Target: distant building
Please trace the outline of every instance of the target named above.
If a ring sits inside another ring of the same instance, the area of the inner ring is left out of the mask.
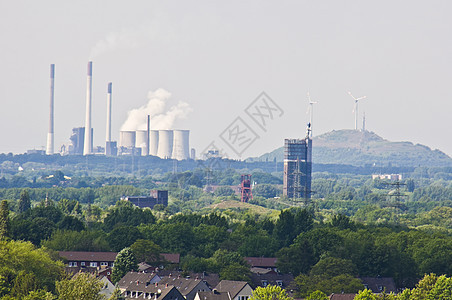
[[[30,155],[32,154],[45,155],[46,153],[46,151],[44,150],[31,149],[33,150],[28,150],[27,149],[26,154]]]
[[[360,277],[359,279],[361,280],[365,288],[368,289],[372,290],[373,293],[383,293],[381,292],[389,293],[394,292],[392,293],[397,293],[397,289],[393,278],[389,277]]]
[[[402,175],[400,174],[372,174],[372,179],[374,180],[378,178],[379,179],[384,180],[397,181],[401,181],[402,179]]]
[[[85,128],[86,127],[79,127],[77,128],[73,128],[72,130],[72,134],[70,138],[71,143],[68,148],[68,154],[73,155],[83,155],[84,144]],[[91,128],[91,135],[93,135],[93,128]],[[91,149],[93,148],[91,144]]]
[[[166,207],[168,204],[168,191],[160,190],[151,190],[150,192],[150,196],[128,196],[123,199],[129,201],[133,204],[141,208],[145,208],[147,207],[153,209],[156,204],[161,204]]]
[[[117,146],[117,142],[115,141],[109,141],[111,142],[106,142],[105,153],[106,156],[117,156],[118,152]]]
[[[285,139],[284,150],[284,166],[283,189],[283,195],[289,198],[311,198],[311,184],[312,162],[312,141],[308,136],[304,139]]]

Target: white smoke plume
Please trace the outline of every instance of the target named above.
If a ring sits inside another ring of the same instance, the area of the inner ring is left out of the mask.
[[[148,102],[144,105],[138,108],[129,111],[127,119],[121,127],[121,131],[127,131],[146,130],[147,124],[147,115],[151,115],[151,128],[154,130],[162,130],[173,129],[174,124],[177,119],[185,119],[192,110],[188,103],[180,101],[175,105],[169,108],[169,110],[165,110],[166,106],[166,103],[170,98],[172,94],[164,89],[159,88],[154,92],[152,91],[148,92]]]
[[[122,31],[116,32],[111,32],[103,39],[98,41],[95,45],[91,50],[90,55],[90,60],[92,60],[96,57],[101,55],[109,51],[117,49],[131,49],[135,48],[139,46],[140,42],[143,38],[142,36],[142,32],[124,29],[120,30]]]

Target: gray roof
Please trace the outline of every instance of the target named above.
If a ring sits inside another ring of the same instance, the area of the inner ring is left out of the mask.
[[[236,298],[235,297],[248,283],[244,281],[238,281],[222,280],[214,289],[221,293],[225,292],[229,292],[231,297],[232,298]]]
[[[200,279],[174,277],[174,276],[170,277],[164,277],[159,281],[159,285],[172,285],[174,286],[185,296],[190,293],[194,289],[201,283],[205,285]]]
[[[261,274],[252,273],[250,277],[252,284],[253,288],[255,288],[259,286],[263,287],[264,286],[263,281],[266,281],[268,285],[279,285],[284,288],[287,289],[293,281],[294,279],[293,275],[289,274],[277,274],[273,273]],[[281,281],[282,285],[278,284]]]
[[[231,300],[230,294],[227,292],[219,293],[221,292],[199,292],[197,293],[200,299],[201,300]]]
[[[144,291],[145,288],[150,285],[155,286],[155,284],[150,284],[150,282],[157,274],[152,273],[132,272],[128,272],[117,284],[120,289],[130,290],[131,289],[135,291]]]
[[[360,278],[363,284],[364,285],[374,293],[379,293],[383,292],[383,290],[387,293],[393,292],[396,293],[397,289],[394,281],[393,278],[389,277],[360,277]],[[379,288],[381,287],[382,289]]]

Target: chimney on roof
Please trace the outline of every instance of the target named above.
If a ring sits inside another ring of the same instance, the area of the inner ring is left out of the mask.
[[[218,290],[217,289],[213,289],[212,292],[215,294],[219,294]]]
[[[155,285],[155,287],[158,287],[158,282],[156,282]]]
[[[170,272],[169,274],[169,278],[171,278],[172,274]]]
[[[165,288],[169,287],[168,286],[168,283],[166,283]]]

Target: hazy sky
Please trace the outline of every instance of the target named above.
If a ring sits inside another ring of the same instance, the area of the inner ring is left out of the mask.
[[[148,92],[162,88],[170,93],[167,109],[181,102],[188,103],[191,111],[186,118],[177,120],[173,128],[191,129],[191,145],[199,153],[213,141],[232,157],[237,156],[219,136],[233,122],[244,122],[259,138],[241,153],[243,158],[262,154],[283,145],[283,138],[304,137],[305,131],[308,90],[315,101],[313,129],[316,135],[335,129],[349,129],[354,128],[353,101],[348,94],[348,89],[356,96],[368,96],[359,105],[360,119],[365,111],[367,129],[391,141],[409,141],[426,145],[452,155],[452,87],[452,1],[256,1],[45,1],[18,1],[0,1],[0,152],[22,153],[29,149],[44,149],[48,130],[49,98],[49,64],[56,63],[55,94],[55,150],[68,143],[72,127],[84,127],[87,61],[93,60],[93,114],[94,144],[103,146],[105,142],[106,98],[107,82],[113,82],[113,138],[118,141],[120,127],[126,121],[128,111],[146,104]],[[262,129],[246,114],[245,110],[263,90],[282,110]]]

